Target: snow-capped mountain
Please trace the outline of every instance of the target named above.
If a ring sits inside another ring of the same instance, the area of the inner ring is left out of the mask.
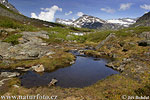
[[[119,19],[115,19],[107,20],[108,23],[118,24],[124,26],[125,27],[129,27],[129,25],[131,25],[137,22],[135,21],[138,19],[130,18],[121,18]]]
[[[107,22],[99,18],[87,15],[84,15],[78,18],[78,19],[73,22],[75,26],[87,28],[94,28],[94,29],[100,26],[101,26],[101,25],[106,23]]]
[[[17,13],[20,13],[15,7],[8,2],[8,0],[0,0],[0,4],[4,5],[4,6],[13,11]]]
[[[56,21],[56,23],[58,23],[72,26],[81,28],[82,27],[88,28],[86,27],[90,28],[94,28],[95,26],[95,28],[100,25],[104,23],[105,23],[107,22],[103,20],[96,17],[85,15],[84,15],[80,17],[76,20],[75,21],[71,20],[65,20],[57,18]]]
[[[74,26],[73,20],[68,19],[70,20],[65,20],[57,18],[56,17],[56,21],[55,22],[66,25]],[[76,25],[75,27],[77,27]]]
[[[118,19],[106,20],[106,21],[96,17],[87,15],[84,15],[78,18],[78,19],[74,21],[72,20],[68,20],[56,19],[56,23],[58,23],[72,26],[77,27],[83,28],[98,29],[116,29],[124,27],[129,27],[129,25],[131,25],[135,23],[137,19],[131,18],[124,18],[120,19],[122,18]]]
[[[105,28],[103,27],[108,28],[108,26],[111,30],[113,27],[113,29],[117,27],[118,29],[118,25],[110,23],[109,23],[106,21],[96,17],[87,15],[84,15],[80,17],[74,21],[72,20],[66,20],[58,19],[57,17],[56,22],[57,23],[58,23],[72,26],[82,28],[80,27],[85,28],[96,29]]]

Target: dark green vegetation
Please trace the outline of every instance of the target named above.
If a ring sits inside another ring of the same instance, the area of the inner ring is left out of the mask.
[[[19,44],[18,39],[22,37],[22,35],[20,34],[14,34],[16,35],[12,35],[8,37],[4,40],[3,41],[3,42],[7,42],[13,44],[14,45]]]

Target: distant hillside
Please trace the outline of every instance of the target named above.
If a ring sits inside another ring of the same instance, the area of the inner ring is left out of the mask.
[[[22,22],[23,24],[27,24],[31,25],[31,24],[38,27],[43,27],[41,26],[50,27],[56,27],[54,26],[64,27],[64,25],[59,24],[50,22],[42,21],[43,20],[34,19],[27,17],[19,13],[19,12],[14,6],[7,2],[9,1],[6,0],[0,0],[0,16],[4,16],[5,18],[5,16],[18,21]]]
[[[147,13],[143,15],[143,16],[139,18],[133,26],[137,27],[138,26],[150,26],[150,12]]]
[[[19,13],[19,11],[12,5],[7,1],[9,0],[0,0],[0,4],[4,5],[5,7],[17,13]]]

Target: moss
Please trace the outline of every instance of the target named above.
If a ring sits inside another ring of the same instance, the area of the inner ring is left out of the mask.
[[[18,39],[22,37],[22,35],[20,34],[15,34],[13,35],[12,35],[3,40],[3,42],[7,42],[13,44],[14,45],[19,44],[19,43]]]
[[[34,31],[39,30],[37,28],[31,25],[25,25],[22,23],[16,20],[12,19],[8,17],[6,17],[0,16],[0,27],[6,28],[10,28],[17,29],[21,31]]]
[[[41,64],[43,64],[47,72],[48,71],[52,71],[59,68],[66,67],[70,65],[70,62],[74,61],[75,59],[74,55],[70,54],[72,53],[68,53],[61,51],[59,51],[55,54],[51,55],[51,57],[46,56],[39,59],[34,60],[18,61],[14,61],[17,62],[10,65],[6,65],[2,63],[0,65],[1,68],[8,68],[15,69],[17,67],[21,67],[19,66],[26,67],[30,67],[34,65]]]

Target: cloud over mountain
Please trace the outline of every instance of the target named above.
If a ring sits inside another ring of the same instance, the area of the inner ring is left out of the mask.
[[[73,13],[72,11],[67,12],[69,13],[65,13],[66,17],[67,16]]]
[[[150,10],[150,5],[144,4],[145,5],[140,5],[140,8],[147,10]]]
[[[78,11],[77,16],[81,17],[81,16],[85,14],[83,12],[79,12]]]
[[[118,10],[125,10],[130,9],[130,7],[134,4],[130,3],[123,3],[125,4],[120,4],[120,9]]]
[[[31,13],[31,18],[42,19],[40,20],[49,21],[54,21],[55,13],[58,11],[62,11],[62,8],[60,8],[56,5],[53,6],[49,8],[41,8],[42,11],[41,11],[39,15],[36,15],[36,13]]]
[[[115,10],[109,7],[105,7],[107,8],[102,8],[99,10],[109,13],[114,13],[115,11]]]

